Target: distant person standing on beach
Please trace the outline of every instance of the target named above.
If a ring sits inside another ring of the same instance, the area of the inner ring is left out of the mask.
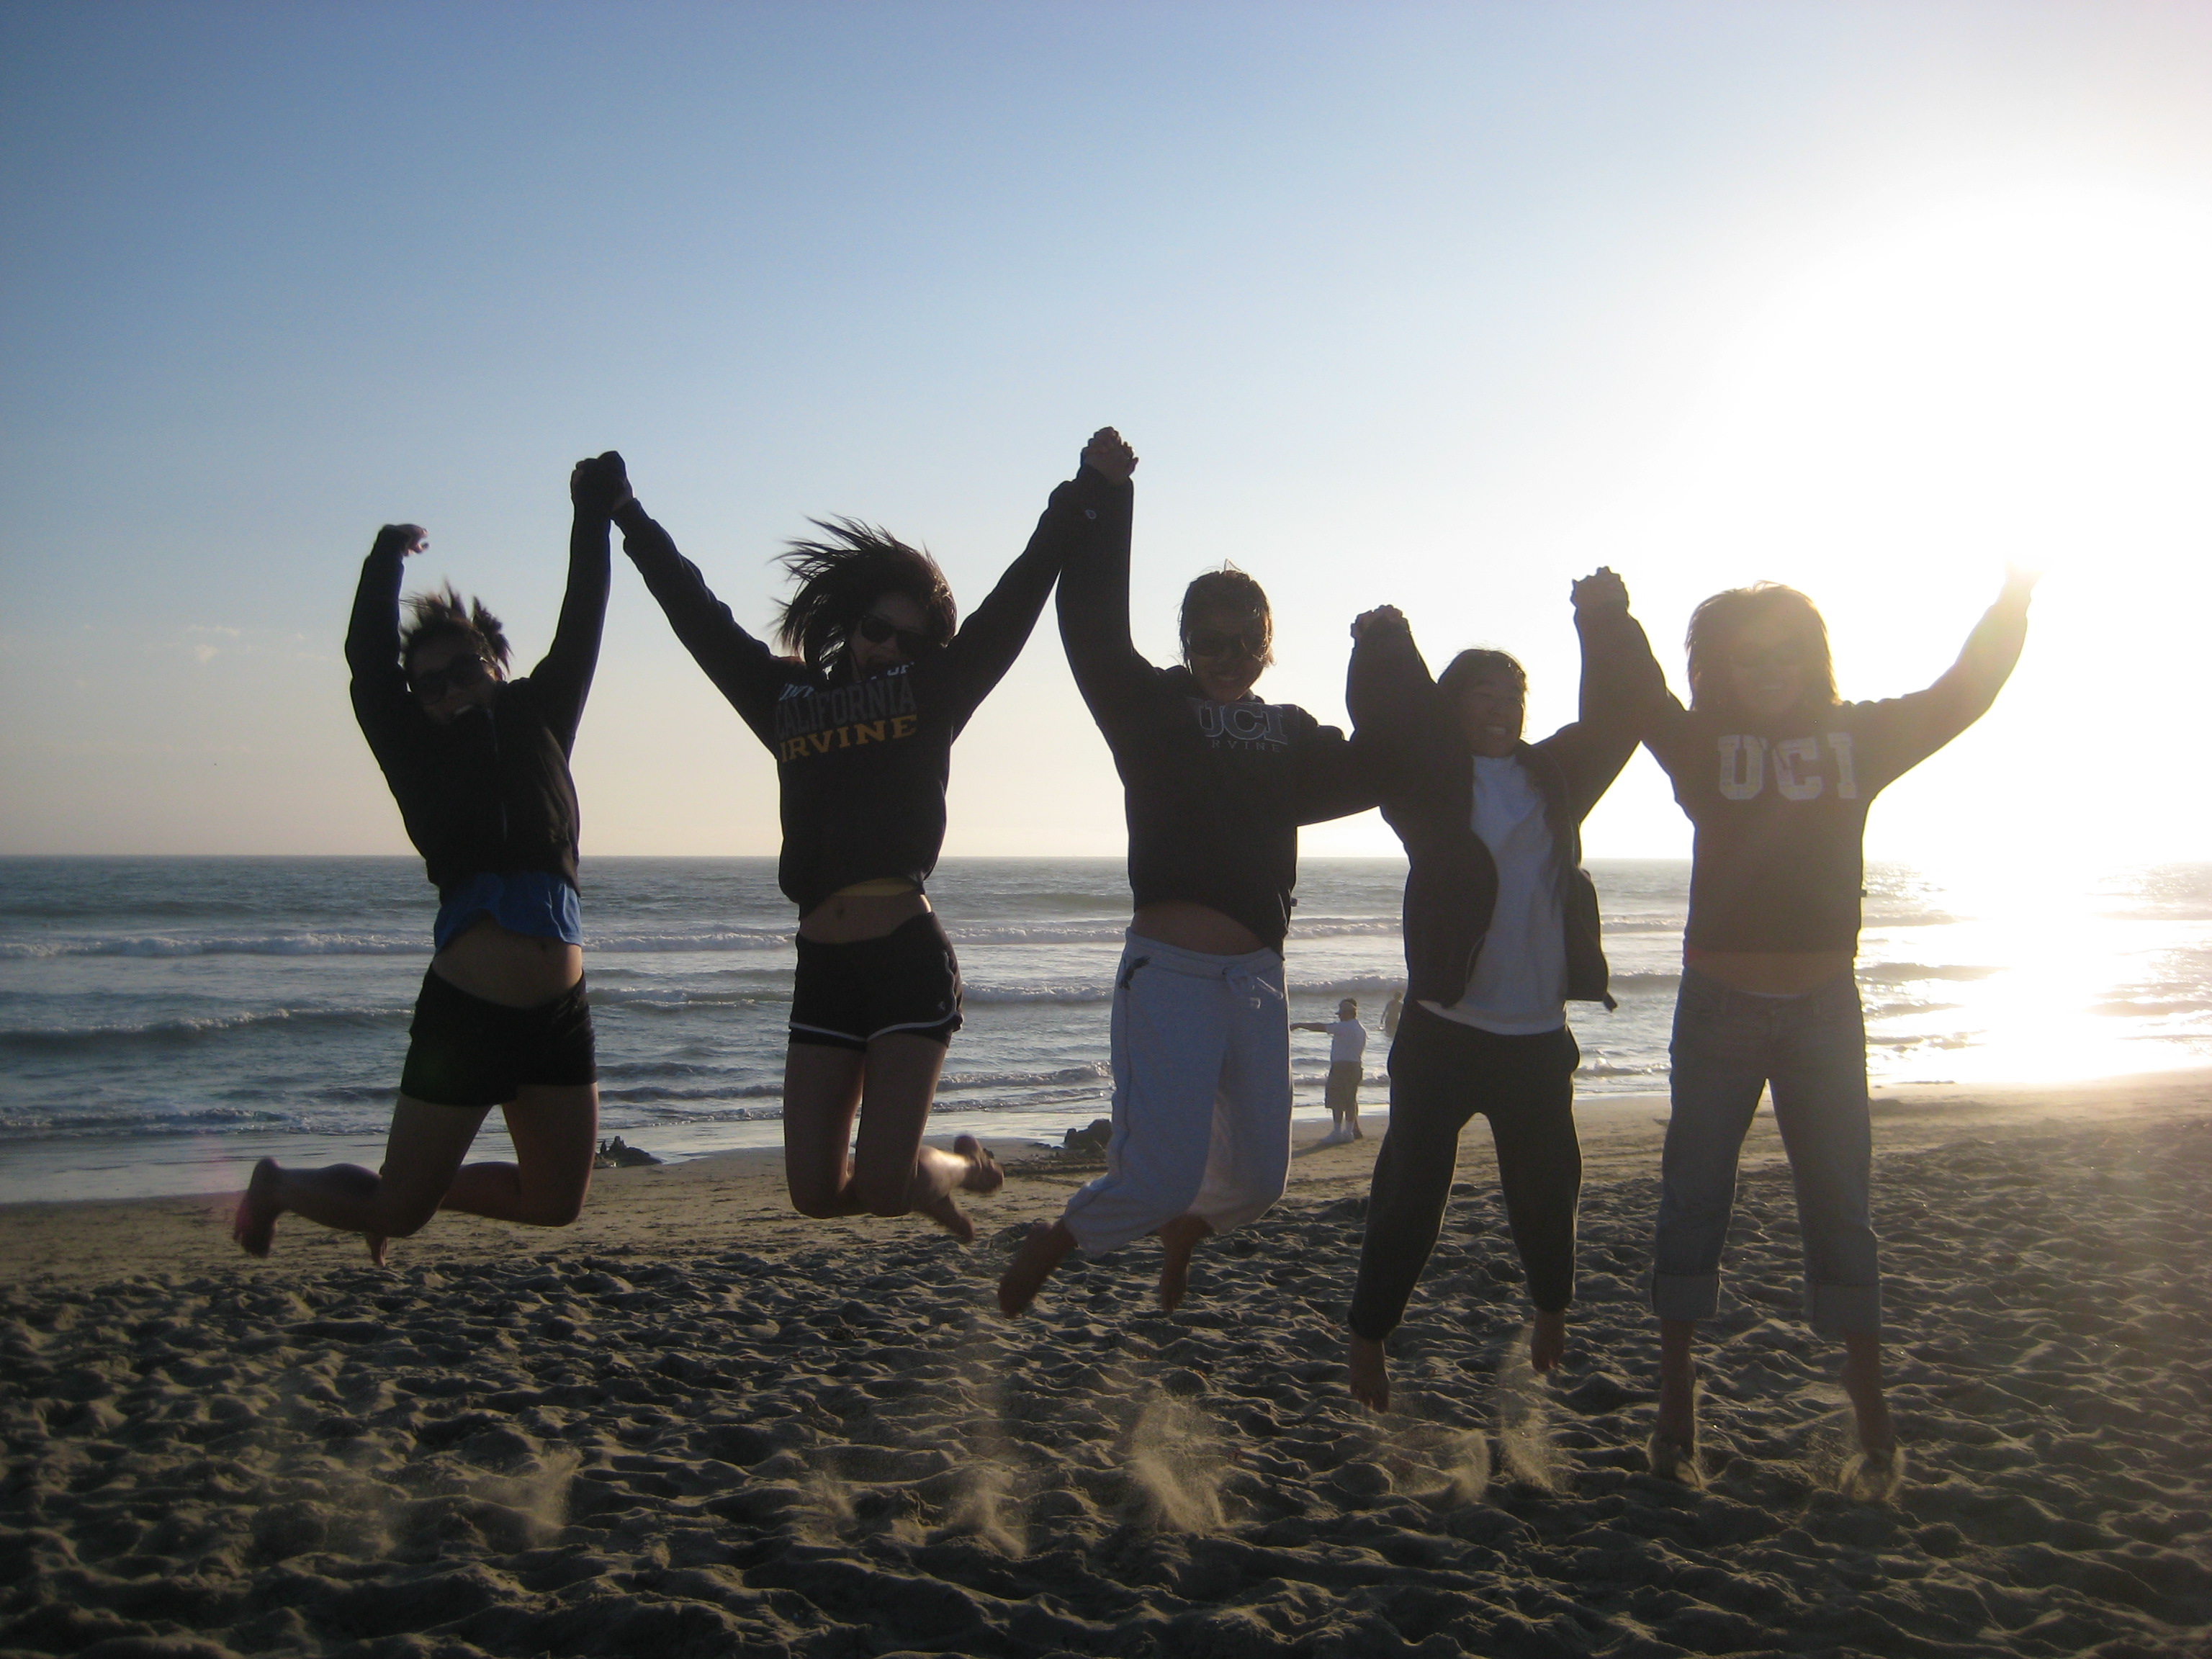
[[[1035,1225],[999,1285],[1001,1310],[1019,1314],[1072,1249],[1100,1255],[1150,1233],[1163,1238],[1159,1303],[1171,1310],[1184,1295],[1191,1253],[1202,1238],[1250,1222],[1282,1195],[1289,1168],[1291,1098],[1282,949],[1293,900],[1298,827],[1369,808],[1377,799],[1363,750],[1297,706],[1261,702],[1251,689],[1272,659],[1272,612],[1258,582],[1231,566],[1198,576],[1187,588],[1180,621],[1184,663],[1164,670],[1144,659],[1131,641],[1129,601],[1129,495],[1110,528],[1068,560],[1059,599],[1062,638],[1079,686],[1109,746],[1125,787],[1134,912],[1115,977],[1111,1017],[1112,1123],[1106,1174],[1074,1194],[1059,1221]]]
[[[1382,1028],[1386,1038],[1395,1038],[1400,1027],[1404,1007],[1404,993],[1402,989],[1394,989],[1382,1015]]]
[[[951,1037],[962,1025],[957,959],[924,890],[944,842],[950,750],[967,722],[1021,652],[1066,556],[1115,520],[1133,459],[1109,428],[1091,438],[1075,479],[1057,488],[1027,547],[963,627],[942,572],[928,555],[853,520],[819,524],[823,538],[794,543],[782,562],[799,583],[779,619],[782,657],[741,628],[661,527],[632,500],[617,516],[628,552],[684,645],[777,761],[783,836],[779,884],[799,909],[798,955],[782,1100],[787,1178],[793,1207],[811,1217],[923,1212],[965,1241],[975,1233],[955,1194],[996,1191],[1004,1174],[974,1136],[957,1136],[951,1154],[922,1146],[922,1138]]]
[[[568,582],[551,648],[527,678],[506,680],[509,647],[496,617],[450,588],[410,600],[411,623],[401,626],[403,559],[428,545],[419,526],[388,524],[378,534],[362,570],[345,646],[356,715],[440,894],[433,957],[414,1010],[409,1048],[380,1173],[349,1164],[289,1170],[262,1159],[236,1212],[233,1236],[250,1255],[266,1256],[283,1212],[367,1236],[371,1255],[381,1263],[388,1237],[413,1235],[441,1207],[528,1224],[565,1226],[578,1216],[588,1189],[597,1125],[596,1051],[583,978],[579,883],[579,811],[568,762],[599,653],[610,581],[610,517],[629,494],[622,458],[612,452],[574,467]],[[484,1116],[501,1108],[517,1161],[462,1164]]]
[[[1715,1315],[1740,1151],[1764,1088],[1768,1090],[1794,1179],[1803,1241],[1808,1319],[1816,1332],[1844,1341],[1844,1378],[1861,1451],[1844,1472],[1844,1490],[1876,1497],[1895,1488],[1904,1467],[1883,1393],[1877,1241],[1869,1217],[1871,1151],[1863,1022],[1853,969],[1861,919],[1863,833],[1869,806],[1881,789],[1961,732],[1991,707],[2023,647],[2033,577],[2014,570],[1951,668],[1929,689],[1882,702],[1844,703],[1837,697],[1826,624],[1809,599],[1793,588],[1769,583],[1717,593],[1697,607],[1687,632],[1691,708],[1657,690],[1644,735],[1696,830],[1684,963],[1671,1046],[1673,1109],[1664,1146],[1652,1296],[1662,1328],[1661,1398],[1649,1454],[1654,1473],[1698,1483],[1692,1350],[1697,1321]]]
[[[1500,650],[1465,650],[1432,682],[1401,615],[1389,607],[1358,620],[1348,697],[1358,730],[1389,757],[1382,806],[1409,856],[1402,924],[1410,983],[1408,1005],[1389,1055],[1389,1125],[1375,1166],[1350,1326],[1351,1390],[1374,1411],[1389,1409],[1385,1340],[1398,1324],[1440,1233],[1463,1128],[1476,1112],[1488,1117],[1507,1215],[1534,1310],[1528,1358],[1539,1372],[1560,1363],[1571,1295],[1582,1160],[1573,1116],[1573,1079],[1581,1054],[1565,1019],[1567,1001],[1600,1001],[1611,1009],[1595,889],[1583,866],[1579,827],[1633,754],[1656,665],[1619,576],[1603,568],[1572,588],[1583,664],[1579,719],[1533,745],[1522,740],[1528,680],[1518,661]]]
[[[1358,1121],[1358,1089],[1363,1078],[1367,1032],[1359,1021],[1357,1000],[1345,998],[1339,1005],[1339,1018],[1334,1022],[1299,1022],[1290,1029],[1326,1034],[1331,1037],[1330,1063],[1325,1086],[1325,1103],[1332,1116],[1332,1130],[1316,1145],[1322,1147],[1340,1145],[1364,1136]]]

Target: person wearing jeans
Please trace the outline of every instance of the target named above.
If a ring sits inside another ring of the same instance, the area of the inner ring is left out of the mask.
[[[1869,1218],[1870,1129],[1865,1078],[1863,1024],[1854,979],[1841,975],[1802,997],[1760,996],[1689,969],[1682,975],[1671,1047],[1673,1113],[1662,1158],[1662,1188],[1652,1297],[1661,1318],[1690,1322],[1717,1313],[1721,1260],[1734,1197],[1738,1155],[1765,1086],[1772,1088],[1776,1121],[1791,1163],[1803,1243],[1808,1318],[1817,1333],[1832,1337],[1879,1330],[1881,1309],[1876,1241]]]
[[[1385,756],[1383,813],[1405,843],[1409,860],[1402,926],[1411,985],[1389,1057],[1390,1119],[1375,1170],[1350,1327],[1350,1382],[1354,1397],[1377,1412],[1389,1408],[1385,1340],[1398,1324],[1439,1234],[1463,1128],[1477,1112],[1489,1118],[1506,1210],[1535,1312],[1528,1345],[1532,1366],[1547,1372],[1560,1362],[1571,1297],[1581,1159],[1571,1108],[1579,1050],[1565,1020],[1568,1000],[1601,1001],[1610,1006],[1595,890],[1581,866],[1579,826],[1632,756],[1657,669],[1619,577],[1603,569],[1573,589],[1583,666],[1580,719],[1534,744],[1522,741],[1527,680],[1517,661],[1498,650],[1464,651],[1432,682],[1401,615],[1387,609],[1360,618],[1347,697],[1359,732]]]
[[[1793,1175],[1804,1242],[1808,1317],[1816,1331],[1844,1342],[1844,1380],[1861,1449],[1844,1471],[1844,1490],[1874,1498],[1894,1491],[1904,1468],[1882,1389],[1878,1248],[1869,1214],[1871,1148],[1863,1024],[1855,975],[1867,809],[1882,788],[1962,732],[1991,706],[2022,649],[2033,577],[2014,571],[1951,669],[1926,690],[1880,702],[1844,703],[1836,696],[1826,625],[1808,598],[1790,587],[1768,583],[1718,593],[1698,606],[1688,631],[1691,707],[1654,688],[1644,736],[1696,830],[1682,975],[1673,1035],[1672,1111],[1665,1144],[1651,1294],[1662,1329],[1661,1400],[1648,1451],[1653,1473],[1698,1484],[1693,1352],[1697,1321],[1714,1315],[1740,1150],[1763,1089],[1769,1090]]]

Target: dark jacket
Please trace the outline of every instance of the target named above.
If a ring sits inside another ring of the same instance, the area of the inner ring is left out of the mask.
[[[1498,877],[1490,851],[1473,830],[1474,762],[1453,710],[1446,706],[1407,626],[1385,621],[1370,625],[1354,648],[1346,699],[1358,730],[1388,755],[1382,813],[1400,836],[1410,860],[1401,919],[1409,981],[1407,999],[1449,1007],[1462,1000],[1491,922]],[[1568,1000],[1601,1001],[1611,1008],[1595,886],[1582,864],[1579,826],[1632,755],[1638,741],[1638,716],[1660,673],[1641,627],[1622,605],[1578,610],[1575,619],[1583,650],[1579,720],[1536,744],[1522,743],[1515,752],[1541,794],[1553,840],[1565,933]]]
[[[1058,598],[1062,638],[1077,684],[1109,744],[1125,787],[1129,878],[1136,906],[1173,899],[1201,904],[1230,917],[1276,949],[1284,940],[1294,898],[1298,826],[1364,811],[1380,795],[1369,748],[1294,705],[1266,703],[1253,696],[1229,704],[1206,698],[1187,667],[1156,667],[1135,651],[1128,623],[1132,490],[1124,486],[1099,534],[1068,558]]]
[[[568,762],[596,666],[610,584],[610,532],[606,518],[579,511],[572,530],[568,585],[552,646],[530,676],[501,684],[488,710],[471,710],[444,726],[428,718],[409,690],[400,653],[399,602],[404,542],[380,533],[363,566],[346,642],[354,712],[401,811],[409,837],[425,859],[428,878],[442,891],[479,873],[541,871],[556,874],[574,887],[579,883],[580,816]]]
[[[1082,544],[1109,514],[1115,487],[1089,468],[1055,489],[1026,549],[947,644],[921,659],[860,680],[845,665],[828,673],[775,653],[741,627],[660,526],[633,501],[617,513],[626,549],[683,644],[776,760],[781,787],[780,886],[804,915],[840,889],[864,880],[902,877],[921,888],[933,872],[944,841],[950,749],[972,714],[1022,650],[1070,549]]]

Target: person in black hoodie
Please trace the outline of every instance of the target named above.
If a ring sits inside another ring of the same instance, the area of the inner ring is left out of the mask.
[[[925,1212],[964,1241],[975,1234],[955,1193],[995,1191],[1004,1175],[974,1136],[959,1136],[951,1154],[921,1145],[938,1078],[961,1015],[957,959],[924,890],[943,843],[951,745],[1020,652],[1068,553],[1111,520],[1127,450],[1109,428],[1091,439],[1075,479],[1057,488],[1027,547],[963,627],[935,561],[884,532],[851,520],[817,521],[824,539],[795,543],[784,562],[800,585],[783,610],[779,637],[797,656],[778,656],[740,626],[662,528],[632,499],[617,515],[628,553],[693,658],[777,760],[783,836],[779,884],[799,909],[798,953],[783,1103],[787,1178],[793,1207],[810,1217]]]
[[[1401,615],[1388,607],[1359,618],[1347,697],[1358,732],[1389,756],[1381,807],[1409,855],[1402,921],[1410,984],[1389,1058],[1389,1127],[1376,1164],[1350,1324],[1351,1392],[1378,1413],[1390,1400],[1383,1342],[1398,1324],[1438,1235],[1464,1125],[1478,1111],[1489,1117],[1506,1209],[1535,1310],[1528,1356],[1540,1372],[1559,1363],[1572,1287],[1581,1160],[1571,1109],[1579,1051],[1565,1019],[1568,1000],[1611,1006],[1595,888],[1582,866],[1579,826],[1635,751],[1640,713],[1658,671],[1619,577],[1603,568],[1572,590],[1583,667],[1578,720],[1534,745],[1522,740],[1526,673],[1503,651],[1464,651],[1432,682]]]
[[[1272,617],[1259,583],[1233,567],[1200,575],[1188,586],[1180,621],[1185,664],[1163,670],[1145,660],[1132,644],[1128,605],[1131,492],[1121,491],[1110,524],[1067,561],[1059,599],[1062,639],[1079,685],[1109,744],[1125,786],[1133,912],[1112,1004],[1113,1127],[1104,1175],[1074,1194],[1059,1221],[1034,1226],[998,1287],[1002,1312],[1020,1314],[1071,1249],[1098,1254],[1152,1232],[1164,1240],[1158,1300],[1172,1310],[1186,1290],[1189,1257],[1200,1239],[1254,1219],[1282,1194],[1288,1171],[1291,1106],[1287,1011],[1281,951],[1293,902],[1298,826],[1367,809],[1378,799],[1364,750],[1294,705],[1263,703],[1251,689],[1272,658]]]
[[[410,1043],[380,1172],[348,1164],[290,1171],[262,1159],[236,1211],[233,1237],[250,1255],[266,1256],[283,1212],[367,1236],[372,1257],[381,1262],[388,1237],[412,1235],[441,1207],[536,1225],[565,1226],[579,1214],[588,1188],[597,1125],[596,1059],[584,983],[579,896],[579,810],[568,763],[596,665],[610,583],[609,520],[629,491],[621,456],[611,452],[574,467],[568,584],[551,647],[530,677],[507,681],[507,645],[496,618],[449,589],[411,600],[412,623],[399,623],[403,560],[428,544],[419,526],[386,525],[364,563],[346,642],[355,713],[441,898],[434,931],[435,950],[410,1023]],[[502,1109],[517,1161],[462,1164],[489,1108]]]

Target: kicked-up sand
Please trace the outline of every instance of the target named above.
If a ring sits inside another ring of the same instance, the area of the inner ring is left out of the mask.
[[[1470,1132],[1443,1238],[1392,1352],[1396,1413],[1374,1419],[1345,1395],[1341,1318],[1354,1269],[1372,1141],[1302,1155],[1288,1199],[1255,1227],[1200,1248],[1189,1298],[1171,1319],[1149,1304],[1156,1245],[1067,1263],[1024,1320],[1001,1320],[991,1289],[1021,1224],[1051,1213],[1086,1173],[1000,1146],[1014,1172],[967,1249],[920,1222],[804,1223],[783,1208],[774,1162],[747,1156],[603,1175],[577,1227],[550,1234],[443,1217],[375,1270],[358,1244],[288,1218],[267,1263],[234,1252],[223,1211],[196,1200],[18,1206],[0,1212],[0,1398],[9,1460],[0,1510],[0,1652],[208,1659],[228,1653],[359,1656],[727,1655],[1559,1655],[2201,1656],[2212,1651],[2212,1079],[2194,1075],[2025,1092],[1920,1091],[1880,1107],[1877,1213],[1888,1274],[1893,1397],[1911,1474],[1890,1502],[1858,1502],[1833,1489],[1849,1443],[1833,1352],[1797,1320],[1796,1222],[1770,1119],[1753,1132],[1731,1249],[1729,1304],[1705,1344],[1705,1491],[1644,1474],[1657,1346],[1637,1285],[1647,1267],[1662,1102],[1602,1103],[1588,1109],[1581,1287],[1565,1367],[1546,1382],[1517,1358],[1525,1312],[1480,1120]]]

